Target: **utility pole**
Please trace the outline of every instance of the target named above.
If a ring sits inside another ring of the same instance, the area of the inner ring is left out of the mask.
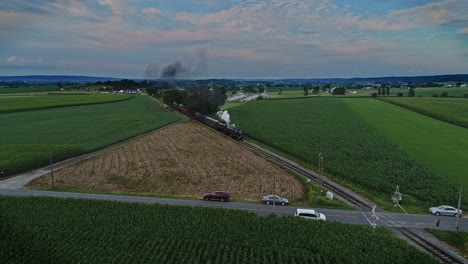
[[[52,188],[55,189],[55,184],[53,172],[53,164],[52,151],[52,147],[50,146],[49,152],[50,166],[50,170],[52,182]]]
[[[456,233],[458,233],[459,225],[459,219],[460,215],[459,215],[461,203],[462,187],[462,183],[461,181],[460,186],[459,196],[458,203],[457,213],[456,216],[457,214],[456,225]]]
[[[322,167],[323,157],[321,151],[319,152],[318,171],[319,176],[318,179],[318,183],[317,196],[317,200],[319,199],[320,191],[321,193],[322,183]]]
[[[274,174],[273,190],[273,213],[275,213],[276,196],[276,174]]]

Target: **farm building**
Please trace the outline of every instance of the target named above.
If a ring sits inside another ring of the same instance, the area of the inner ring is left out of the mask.
[[[247,97],[240,100],[240,102],[247,102],[255,100],[260,96],[258,95],[254,95]]]
[[[236,94],[231,97],[226,99],[227,102],[233,102],[238,101],[247,97],[247,96],[242,93],[237,93],[239,94]]]

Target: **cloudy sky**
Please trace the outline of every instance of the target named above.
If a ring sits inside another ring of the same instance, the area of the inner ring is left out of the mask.
[[[157,78],[164,67],[177,61],[185,67],[185,78],[272,78],[299,77],[310,78],[333,77],[407,76],[458,73],[468,73],[468,0],[272,0],[1,0],[0,5],[0,75],[26,75],[37,74],[60,75],[82,75],[133,78],[143,78],[148,71],[152,77]]]

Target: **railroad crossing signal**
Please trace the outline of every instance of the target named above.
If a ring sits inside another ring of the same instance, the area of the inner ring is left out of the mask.
[[[394,205],[394,207],[398,207],[396,206],[401,205],[402,201],[403,200],[402,195],[399,191],[399,185],[396,185],[396,189],[393,195],[392,196],[392,201]]]

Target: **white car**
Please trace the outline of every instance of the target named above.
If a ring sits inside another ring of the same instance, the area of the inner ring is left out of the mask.
[[[295,215],[295,216],[302,217],[308,219],[321,220],[325,221],[326,220],[326,216],[323,214],[316,211],[312,209],[297,209]]]
[[[442,206],[435,207],[431,207],[429,210],[430,213],[434,215],[443,215],[456,216],[457,214],[457,209],[451,206],[445,205],[440,205]],[[463,211],[461,210],[458,211],[460,217],[461,216],[463,215]]]

